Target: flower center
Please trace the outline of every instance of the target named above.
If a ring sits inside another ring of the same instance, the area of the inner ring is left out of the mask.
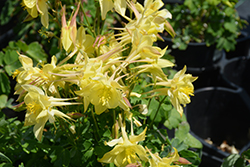
[[[188,96],[190,95],[194,96],[193,92],[193,88],[192,87],[184,86],[186,87],[182,87],[181,86],[180,91]]]
[[[103,91],[103,93],[101,97],[100,98],[99,102],[104,106],[108,103],[111,98],[110,93],[110,88],[105,87]]]
[[[32,102],[27,104],[27,109],[28,113],[33,113],[34,114],[39,110],[40,110],[41,107],[35,102]]]

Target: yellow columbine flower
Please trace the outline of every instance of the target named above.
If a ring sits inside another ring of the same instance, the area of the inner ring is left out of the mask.
[[[23,0],[23,4],[25,5],[28,12],[33,18],[36,18],[38,15],[39,12],[41,15],[41,22],[44,27],[48,28],[49,23],[48,14],[48,7],[46,3],[47,0]]]
[[[109,80],[105,75],[99,74],[94,77],[87,79],[82,80],[80,84],[81,89],[80,91],[76,91],[76,95],[77,94],[85,98],[84,99],[85,112],[90,102],[91,103],[95,106],[95,111],[98,115],[102,113],[107,109],[115,108],[119,106],[120,107],[124,110],[128,112],[129,108],[124,99],[122,94],[121,87],[117,82],[113,80]]]
[[[101,14],[103,21],[106,17],[107,12],[113,9],[114,7],[115,9],[119,14],[124,15],[125,15],[126,7],[127,7],[126,0],[114,0],[114,2],[111,0],[99,0],[99,2],[101,10]]]
[[[159,32],[163,33],[164,29],[173,37],[174,35],[175,37],[175,33],[172,27],[166,19],[172,19],[172,16],[170,12],[166,9],[158,10],[163,7],[164,3],[160,0],[147,0],[145,1],[144,2],[144,7],[140,4],[137,2],[135,6],[140,13],[143,13],[144,17],[152,17],[151,26],[149,30],[148,31],[149,35],[151,33],[157,34]]]
[[[156,78],[159,77],[163,79],[167,79],[167,77],[163,71],[162,68],[170,67],[174,66],[174,64],[168,60],[164,59],[158,59],[154,60],[150,59],[147,59],[139,61],[142,62],[148,62],[148,64],[138,65],[140,66],[135,67],[135,69],[140,69],[135,75],[139,74],[140,73],[148,72],[152,74],[153,80],[156,81]]]
[[[90,35],[85,33],[85,30],[83,26],[81,26],[77,31],[76,42],[76,46],[75,46],[79,51],[75,60],[75,64],[79,64],[83,62],[85,57],[93,57],[94,49],[93,45],[94,41],[94,38]]]
[[[173,162],[175,162],[179,161],[180,156],[179,158],[178,152],[174,147],[173,150],[174,148],[174,153],[173,155],[169,157],[165,157],[163,158],[159,157],[158,153],[152,154],[146,146],[146,149],[149,153],[151,157],[149,160],[150,164],[150,167],[179,167],[179,165],[172,165]]]
[[[33,63],[32,59],[24,55],[19,54],[19,61],[21,62],[22,66],[22,67],[16,70],[16,79],[17,83],[15,87],[16,92],[14,93],[16,94],[20,94],[23,90],[21,86],[21,85],[28,84],[32,84],[39,83],[43,82],[40,77],[41,70],[37,67],[33,67]]]
[[[181,105],[183,105],[185,108],[185,105],[191,102],[190,99],[190,95],[193,96],[194,88],[194,87],[192,83],[193,82],[199,77],[194,77],[190,74],[185,74],[186,70],[186,65],[182,70],[176,73],[173,79],[170,79],[166,81],[162,80],[162,82],[157,82],[156,85],[166,86],[167,87],[163,88],[156,89],[150,92],[159,92],[158,95],[167,95],[170,97],[170,101],[180,114],[182,117],[183,109]]]
[[[138,162],[139,161],[144,160],[142,161],[147,161],[147,157],[145,149],[140,145],[136,144],[140,141],[142,141],[145,139],[145,135],[147,128],[145,128],[143,132],[137,136],[133,134],[132,134],[128,137],[126,132],[125,129],[125,124],[121,126],[122,135],[119,139],[115,139],[107,143],[106,144],[112,147],[112,146],[116,145],[111,151],[105,154],[104,155],[99,161],[99,162],[106,163],[113,163],[117,166],[120,167],[124,167],[129,164]]]
[[[97,58],[89,58],[91,59],[86,58],[82,69],[83,75],[80,79],[78,76],[79,81],[78,86],[79,84],[80,89],[79,91],[75,91],[76,94],[82,97],[83,97],[84,103],[84,111],[86,111],[90,102],[92,104],[95,106],[95,111],[98,115],[102,113],[107,109],[115,108],[119,106],[121,108],[127,112],[129,111],[129,108],[125,101],[123,96],[123,92],[125,92],[125,87],[124,87],[117,83],[117,81],[107,75],[107,72],[104,76],[103,71],[103,61]]]
[[[77,16],[80,5],[79,3],[77,9],[75,13],[68,24],[67,24],[66,20],[65,11],[65,5],[62,9],[62,16],[61,23],[62,21],[61,38],[61,42],[64,49],[68,52],[74,48],[73,45],[75,45],[77,33],[76,16]]]
[[[59,116],[58,117],[71,119],[70,117],[56,109],[52,108],[56,106],[61,106],[78,104],[79,103],[62,102],[66,100],[72,100],[70,99],[64,99],[49,97],[45,94],[41,88],[31,85],[22,85],[23,88],[28,92],[24,98],[24,101],[27,107],[27,112],[25,116],[25,121],[24,125],[27,126],[34,125],[33,131],[36,138],[41,142],[43,130],[46,122],[49,120],[50,123],[54,123],[55,119],[55,116]]]
[[[57,95],[55,96],[60,97],[57,87],[60,86],[60,87],[64,87],[64,81],[59,80],[61,78],[52,74],[56,72],[59,70],[57,66],[56,65],[57,60],[55,56],[52,56],[51,61],[51,63],[49,64],[42,65],[41,69],[37,67],[33,67],[33,63],[32,59],[24,55],[19,54],[19,59],[22,65],[22,67],[16,70],[13,75],[17,77],[16,79],[17,83],[15,87],[16,92],[14,93],[17,94],[22,94],[23,90],[21,86],[25,84],[38,85],[43,86],[44,90],[48,90],[47,93],[50,94]]]

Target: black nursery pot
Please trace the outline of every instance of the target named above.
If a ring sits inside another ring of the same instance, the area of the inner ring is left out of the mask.
[[[235,45],[235,49],[234,51],[230,51],[226,53],[226,58],[229,59],[242,56],[247,56],[245,57],[249,56],[250,52],[250,35],[247,35],[249,34],[245,32],[241,32],[241,34],[236,40],[237,44]]]
[[[163,0],[163,3],[166,4],[183,4],[184,2],[184,0]]]
[[[250,70],[250,58],[246,57],[237,57],[235,58],[229,59],[223,58],[220,63],[220,72],[222,77],[227,83],[229,85],[233,87],[241,87],[245,89],[249,96],[250,94],[250,76],[249,78]]]
[[[173,44],[170,38],[163,37],[164,41],[158,41],[158,46],[164,49],[167,45],[171,50],[170,54],[175,57],[177,68],[179,70],[183,68],[185,64],[186,66],[192,68],[213,68],[214,63],[218,61],[222,56],[222,51],[220,51],[216,50],[215,45],[213,45],[209,47],[207,47],[205,43],[194,43],[190,42],[186,50],[173,49],[172,46]]]
[[[250,139],[248,134],[250,126],[249,122],[250,112],[250,99],[244,90],[240,88],[236,89],[237,90],[227,88],[219,87],[206,87],[195,91],[195,96],[192,97],[191,102],[185,109],[185,113],[188,121],[190,125],[191,132],[196,138],[202,142],[203,146],[203,153],[202,162],[200,167],[212,167],[220,166],[224,158],[230,155],[228,153],[218,149],[217,146],[220,146],[223,141],[227,141],[228,145],[234,145],[238,149],[242,151],[245,145],[247,145]],[[211,139],[213,146],[205,142],[205,139]]]

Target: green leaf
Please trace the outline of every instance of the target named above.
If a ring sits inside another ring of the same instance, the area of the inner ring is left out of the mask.
[[[14,166],[10,163],[2,163],[1,162],[0,167],[12,167]]]
[[[6,50],[5,54],[3,59],[6,65],[12,64],[13,63],[19,60],[18,59],[19,56],[15,50]]]
[[[4,54],[1,50],[0,55],[0,66],[3,66],[3,62]]]
[[[230,7],[227,7],[224,11],[224,13],[228,16],[234,15],[235,13],[235,9]]]
[[[151,101],[148,111],[149,111],[147,115],[149,115],[151,120],[153,120],[156,114],[156,111],[158,107],[159,103],[157,100],[156,101],[154,97]],[[155,122],[160,122],[161,120],[162,119],[160,114],[158,113],[154,121]]]
[[[164,122],[164,126],[171,130],[173,128],[177,128],[181,121],[181,119],[180,115],[176,109],[175,108],[172,108],[171,112],[170,110],[170,114],[167,120]]]
[[[8,75],[11,76],[12,76],[12,75],[14,71],[22,66],[20,62],[21,61],[15,61],[15,62],[9,65],[6,65],[4,68]]]
[[[3,94],[1,95],[0,96],[0,109],[5,108],[7,104],[8,96]]]
[[[6,161],[7,162],[12,163],[12,162],[7,156],[0,152],[0,158],[2,161]]]
[[[70,158],[75,160],[71,161],[71,165],[72,164],[76,166],[83,166],[80,164],[84,163],[81,161],[81,159],[83,156],[80,150],[80,148],[79,148],[77,146],[73,147],[70,151]]]
[[[242,153],[242,156],[244,156],[244,158],[250,160],[250,149],[247,150]]]
[[[203,146],[201,142],[189,133],[188,133],[185,140],[184,141],[187,145],[193,148],[202,148]]]
[[[237,31],[237,24],[236,23],[231,21],[232,22],[226,22],[224,25],[225,29],[226,29],[231,32],[234,33]]]
[[[88,140],[85,140],[83,144],[84,148],[84,150],[90,149],[89,148],[92,144],[92,142]]]
[[[175,133],[176,138],[177,137],[182,141],[184,141],[186,138],[189,132],[190,128],[189,124],[186,122],[182,122],[179,126]]]
[[[111,150],[111,147],[103,145],[98,145],[100,146],[95,146],[94,149],[95,156],[96,154],[98,157],[102,157],[103,155]]]
[[[200,164],[201,160],[199,156],[196,152],[189,150],[184,150],[179,152],[180,156],[186,159],[190,162],[193,164],[191,165],[195,165],[195,166]]]
[[[23,163],[23,162],[17,167],[25,167]]]
[[[0,5],[2,6],[4,4],[3,8],[1,9],[0,18],[0,25],[4,25],[8,23],[12,18],[14,11],[15,13],[16,7],[17,5],[18,7],[18,0],[13,0],[9,1],[5,1],[1,2],[4,3]]]
[[[70,154],[69,150],[65,149],[61,147],[57,147],[55,151],[54,149],[54,152],[50,155],[51,161],[52,162],[54,162],[54,166],[56,167],[69,166],[70,160]]]
[[[29,49],[28,45],[24,42],[23,41],[20,41],[16,42],[17,47],[19,48],[24,52],[25,52]]]
[[[47,58],[47,56],[42,48],[42,47],[38,42],[34,42],[32,43],[28,46],[28,50],[26,52],[29,56],[38,62],[42,62],[40,61],[44,62],[42,61],[46,62]]]
[[[0,85],[0,94],[4,94],[8,95],[10,93],[10,89],[11,89],[9,80],[6,74],[1,70],[0,71],[0,82],[1,80]]]
[[[235,167],[244,167],[245,165],[244,164],[246,163],[244,159],[241,157],[235,162]]]
[[[185,0],[184,5],[186,5],[190,10],[191,11],[196,11],[196,7],[193,0]]]
[[[175,49],[177,49],[177,48],[181,50],[187,50],[185,49],[189,46],[179,37],[175,37],[177,38],[173,39],[173,43],[175,43],[171,46]]]
[[[223,163],[222,163],[221,167],[233,167],[238,159],[240,158],[240,155],[238,154],[232,154],[230,155],[226,158],[225,158]]]
[[[188,149],[188,145],[181,141],[177,138],[175,138],[177,137],[173,138],[171,142],[172,146],[176,148],[179,153],[180,151]]]
[[[86,159],[88,159],[93,155],[94,149],[95,148],[91,148],[91,149],[87,151],[84,155],[85,160]]]

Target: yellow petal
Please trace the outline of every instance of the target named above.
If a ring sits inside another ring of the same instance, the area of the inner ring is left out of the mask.
[[[114,0],[114,7],[117,12],[121,15],[124,16],[125,15],[126,7],[127,7],[126,0]]]
[[[24,55],[19,54],[19,61],[20,61],[22,65],[25,69],[29,67],[33,67],[33,60],[30,58]]]
[[[50,112],[54,115],[59,116],[57,117],[64,118],[71,119],[69,116],[63,113],[58,110],[54,109],[50,109],[52,110]]]
[[[64,49],[68,52],[69,52],[71,45],[72,47],[72,42],[70,36],[70,32],[67,26],[66,28],[63,27],[61,31],[61,41]]]
[[[122,143],[123,142],[123,138],[121,137],[118,139],[114,139],[106,143],[108,146],[112,147],[119,143]]]
[[[22,85],[22,88],[29,92],[34,92],[40,94],[40,95],[44,95],[44,91],[40,88],[36,86],[32,85],[30,85],[24,84],[26,85]]]
[[[38,123],[34,126],[33,131],[36,138],[40,141],[41,141],[44,127],[46,122],[47,122],[47,118],[45,117],[41,119],[40,119]]]
[[[113,9],[114,8],[114,4],[112,0],[99,0],[101,11],[102,19],[103,21],[106,17],[107,12]]]
[[[131,143],[137,143],[137,142],[145,140],[145,136],[147,128],[148,127],[146,127],[143,132],[142,131],[139,135],[135,136],[137,135],[131,135],[129,138]]]
[[[101,105],[103,104],[99,104],[95,105],[95,112],[98,116],[99,115],[104,112],[107,108],[108,107]]]
[[[27,6],[28,8],[32,8],[36,5],[36,1],[38,0],[23,0],[23,1],[26,7]]]
[[[28,13],[32,16],[30,17],[36,18],[38,16],[38,12],[36,7],[32,7],[34,8],[27,8]]]
[[[48,14],[48,8],[45,0],[38,0],[38,10],[40,14],[41,12],[41,22],[44,27],[48,28],[49,21]]]

